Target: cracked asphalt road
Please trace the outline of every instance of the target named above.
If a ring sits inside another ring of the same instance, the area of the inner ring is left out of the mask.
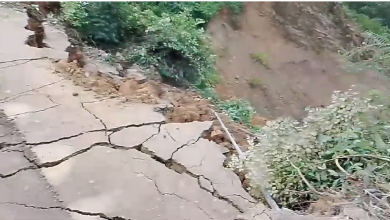
[[[0,35],[0,108],[4,113],[0,115],[0,160],[0,220],[66,219],[79,220],[89,219],[136,220],[204,220],[213,219],[229,220],[255,206],[255,200],[248,195],[242,187],[238,177],[230,170],[223,167],[224,156],[222,147],[201,137],[202,133],[211,127],[211,122],[174,123],[166,124],[164,116],[154,111],[154,105],[125,103],[118,99],[99,99],[93,93],[76,86],[54,73],[55,66],[52,60],[67,58],[64,49],[68,44],[66,36],[59,31],[47,26],[47,42],[53,49],[38,49],[24,45],[24,41],[30,33],[23,28],[26,22],[26,15],[0,7],[0,28],[8,31]]]
[[[69,215],[66,211],[59,209],[55,209],[45,210],[33,208],[28,208],[20,204],[32,204],[46,207],[53,206],[61,206],[54,193],[52,192],[51,188],[41,175],[39,170],[32,169],[35,165],[29,161],[29,155],[24,151],[28,150],[21,135],[17,130],[12,122],[8,120],[5,114],[1,110],[0,115],[0,141],[1,145],[0,158],[1,163],[0,170],[0,218],[5,220],[22,219],[46,219],[49,215],[52,219],[61,220],[70,219]]]

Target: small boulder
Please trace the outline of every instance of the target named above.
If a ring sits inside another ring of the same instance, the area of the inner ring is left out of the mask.
[[[116,69],[116,68],[110,65],[106,64],[102,62],[96,61],[92,61],[88,63],[84,67],[84,69],[89,72],[93,75],[102,75],[107,77],[108,76],[114,75],[118,76],[119,74],[119,73]]]
[[[157,105],[154,107],[154,111],[157,112],[161,113],[165,115],[168,111],[169,112],[173,111],[174,106],[170,103],[166,102],[168,103],[161,103]]]
[[[108,65],[103,63],[99,63],[97,64],[98,66],[98,70],[101,74],[106,75],[117,75],[118,77],[119,73],[116,69],[116,68],[110,65]]]
[[[123,69],[122,65],[118,63],[114,63],[113,65],[116,70],[120,72],[121,71],[123,71]]]
[[[133,65],[128,69],[133,69],[138,71],[142,73],[144,73],[143,67],[142,69],[139,65],[135,64]]]
[[[125,76],[127,79],[131,79],[137,82],[137,83],[142,84],[146,82],[147,80],[147,78],[143,73],[136,69],[127,69],[126,72]]]
[[[220,128],[216,126],[215,125],[210,135],[210,140],[213,141],[217,141],[215,140],[222,139],[224,136],[224,134]]]
[[[124,56],[119,52],[118,51],[115,55],[115,56],[118,60],[123,61],[125,60]]]
[[[98,73],[98,68],[95,64],[91,63],[85,63],[87,64],[83,67],[87,74],[86,77],[92,76],[96,76]]]

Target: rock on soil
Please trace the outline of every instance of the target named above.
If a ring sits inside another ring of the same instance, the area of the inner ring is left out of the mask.
[[[142,84],[146,82],[147,81],[147,77],[139,71],[135,69],[127,69],[125,73],[125,78],[130,79],[131,79],[135,80],[138,84]]]

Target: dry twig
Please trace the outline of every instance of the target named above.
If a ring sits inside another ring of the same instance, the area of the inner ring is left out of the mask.
[[[301,178],[303,181],[314,194],[315,192],[315,194],[327,197],[327,196],[330,197],[334,198],[338,197],[329,193],[319,192],[312,186],[302,173],[300,169],[289,160],[289,158],[287,158],[287,159],[292,167],[296,170],[298,174]]]
[[[228,130],[218,115],[214,110],[212,110],[215,115],[220,123],[222,127],[228,136],[230,140],[235,148],[239,155],[239,158],[242,159],[244,158],[244,154],[236,142],[233,137]],[[277,204],[272,198],[265,188],[266,187],[260,186],[261,193],[262,193],[265,199],[270,207],[278,212],[281,210]]]

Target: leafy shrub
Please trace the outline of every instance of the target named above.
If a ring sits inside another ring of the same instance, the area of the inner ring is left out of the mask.
[[[387,26],[383,26],[379,20],[375,19],[371,19],[367,16],[362,14],[357,14],[355,18],[356,20],[361,26],[365,31],[370,31],[374,33],[384,35],[384,34],[389,35],[390,30],[389,29]]]
[[[390,17],[388,12],[390,8],[390,3],[388,2],[347,2],[343,3],[353,10],[360,14],[364,14],[370,18],[380,21],[382,25],[390,26]]]
[[[254,110],[248,101],[240,100],[229,100],[224,102],[223,102],[218,105],[221,109],[227,113],[232,120],[238,123],[241,123],[245,125],[250,125],[251,119],[255,111]]]
[[[357,12],[349,8],[345,7],[344,7],[348,15],[349,16],[358,24],[359,24],[364,31],[368,31],[374,33],[378,35],[386,36],[387,38],[390,37],[390,30],[387,26],[383,25],[380,19],[378,18],[371,18],[364,14],[360,13]]]
[[[82,38],[89,42],[95,43],[99,45],[117,45],[125,40],[125,36],[129,33],[126,20],[128,11],[126,10],[128,5],[126,2],[64,2],[63,19],[66,23],[77,30]]]
[[[216,81],[214,66],[214,57],[208,45],[208,40],[202,27],[223,7],[228,7],[237,14],[240,12],[242,3],[234,2],[225,3],[221,2],[65,2],[63,20],[69,25],[77,30],[86,41],[107,48],[117,45],[126,45],[125,52],[130,63],[135,63],[145,66],[155,65],[163,77],[171,79],[183,85],[188,81],[200,87],[209,87]]]
[[[192,18],[197,19],[201,19],[207,22],[211,20],[219,11],[222,8],[227,8],[234,14],[232,15],[237,15],[241,13],[242,9],[242,2],[144,2],[140,3],[142,8],[147,9],[151,9],[156,15],[160,16],[164,13],[175,14],[180,13],[186,11],[190,14]],[[201,24],[200,27],[206,27]]]
[[[161,75],[176,79],[178,81],[185,79],[195,83],[198,80],[203,80],[204,74],[209,71],[213,71],[214,58],[207,44],[207,39],[203,29],[197,27],[197,25],[205,22],[199,19],[197,20],[191,19],[185,11],[174,15],[162,14],[162,19],[155,17],[155,20],[146,25],[145,33],[145,41],[129,52],[129,57],[130,61],[146,65],[158,65],[159,69]]]
[[[359,98],[357,93],[349,91],[344,93],[335,92],[332,98],[332,104],[324,108],[308,108],[308,115],[301,123],[291,118],[282,118],[269,122],[259,131],[258,136],[259,143],[249,149],[243,162],[239,163],[237,158],[232,161],[232,166],[247,170],[250,183],[253,192],[259,192],[260,185],[267,186],[274,198],[280,203],[288,207],[292,207],[303,202],[317,199],[318,192],[336,192],[343,193],[347,198],[357,192],[355,183],[367,189],[372,188],[376,189],[385,186],[389,189],[390,171],[390,98],[374,95],[368,98]]]

